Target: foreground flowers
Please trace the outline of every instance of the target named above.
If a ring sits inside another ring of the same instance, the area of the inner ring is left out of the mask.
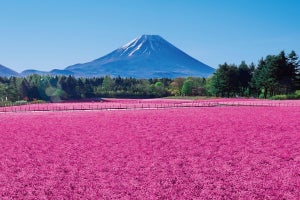
[[[299,122],[300,107],[241,107],[211,107],[164,109],[160,110],[131,110],[60,112],[34,112],[4,113],[0,114],[0,199],[9,199],[13,198],[26,199],[38,198],[61,199],[96,198],[149,199],[225,198],[242,199],[296,199],[300,197],[300,126]]]

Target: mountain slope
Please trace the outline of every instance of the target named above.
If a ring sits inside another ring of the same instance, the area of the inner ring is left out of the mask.
[[[18,76],[20,75],[16,72],[0,64],[0,76],[1,76],[5,77],[4,76],[8,77],[13,76]]]
[[[146,78],[158,78],[165,77],[172,78],[176,77],[199,76],[207,77],[213,73],[214,69],[203,63],[193,58],[171,44],[158,35],[142,35],[142,36],[134,40],[112,52],[100,58],[88,63],[72,65],[66,68],[66,70],[74,72],[75,75],[82,76],[103,76],[108,75],[125,77]]]

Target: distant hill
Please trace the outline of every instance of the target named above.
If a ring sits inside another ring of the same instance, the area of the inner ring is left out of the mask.
[[[42,71],[31,69],[27,70],[25,70],[21,72],[21,76],[26,76],[36,74],[41,75],[45,75],[50,73],[48,72]]]
[[[19,74],[13,70],[8,68],[9,67],[6,67],[2,65],[0,65],[0,76],[8,77],[13,76],[19,76]]]
[[[51,70],[49,73],[49,74],[54,75],[63,75],[67,76],[71,75],[75,75],[74,72],[67,70],[53,69],[55,70]]]
[[[32,69],[28,70],[23,70],[25,71],[21,72],[21,76],[26,76],[35,74],[42,75],[66,75],[64,76],[74,75],[74,73],[70,71],[66,70],[54,69],[49,72],[36,70]]]
[[[158,35],[143,35],[140,37],[135,39],[127,44],[100,58],[90,62],[82,64],[78,64],[67,67],[66,70],[72,71],[76,76],[103,76],[107,75],[124,77],[147,78],[156,78],[167,77],[171,78],[178,77],[197,76],[206,77],[212,74],[215,70],[215,69],[193,58],[174,46]]]

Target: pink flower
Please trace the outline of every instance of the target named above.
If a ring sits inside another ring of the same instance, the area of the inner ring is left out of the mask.
[[[288,101],[289,106],[231,106],[151,109],[108,110],[65,112],[0,112],[0,199],[48,199],[78,199],[82,198],[99,199],[200,199],[298,199],[300,184],[300,109],[299,102]],[[103,103],[75,103],[30,105],[40,109],[84,107],[93,106],[126,106],[136,107],[142,104],[152,106],[156,104],[168,105],[172,103],[190,104],[194,101],[162,100],[113,100]],[[215,102],[240,103],[259,103],[263,105],[274,102],[257,100],[227,101],[217,99]],[[202,104],[206,101],[195,101]]]

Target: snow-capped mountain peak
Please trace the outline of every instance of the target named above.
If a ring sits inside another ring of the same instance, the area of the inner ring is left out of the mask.
[[[88,63],[74,65],[66,68],[66,70],[72,71],[76,74],[89,74],[89,76],[103,76],[107,75],[127,77],[146,78],[171,77],[202,76],[206,77],[214,72],[214,69],[195,59],[185,53],[158,35],[143,35],[133,40],[132,40],[119,48],[104,56]]]
[[[159,42],[165,40],[158,35],[143,35],[131,41],[118,49],[121,53],[122,56],[132,56],[135,54],[139,55],[143,54],[147,54],[149,55],[152,53],[150,52],[156,51],[155,46],[157,46]]]

